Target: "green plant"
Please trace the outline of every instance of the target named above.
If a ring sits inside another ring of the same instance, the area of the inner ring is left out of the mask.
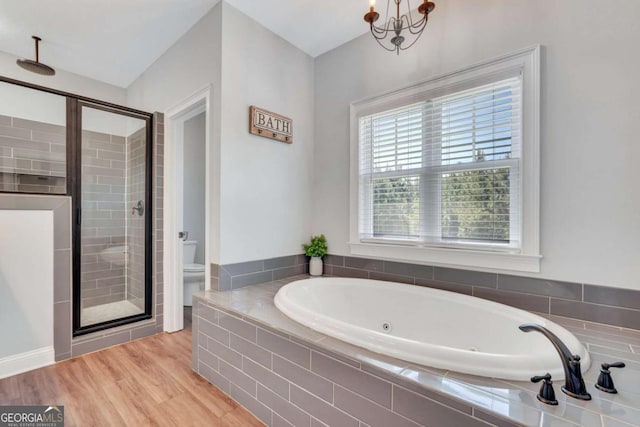
[[[302,245],[306,255],[312,257],[322,257],[327,254],[328,250],[327,241],[325,236],[322,234],[318,236],[312,236],[309,244],[304,244]]]

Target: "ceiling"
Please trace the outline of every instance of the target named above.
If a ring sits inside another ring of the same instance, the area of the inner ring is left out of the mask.
[[[216,4],[218,0],[0,0],[0,51],[34,60],[33,34],[43,38],[40,48],[40,60],[47,65],[122,87],[127,87]],[[232,5],[310,55],[314,57],[334,48],[366,32],[367,28],[362,18],[368,6],[368,0],[226,0]]]

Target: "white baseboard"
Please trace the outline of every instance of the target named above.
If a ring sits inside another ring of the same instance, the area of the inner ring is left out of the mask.
[[[52,364],[55,363],[55,356],[54,347],[50,346],[11,356],[0,358],[0,379],[8,377]]]

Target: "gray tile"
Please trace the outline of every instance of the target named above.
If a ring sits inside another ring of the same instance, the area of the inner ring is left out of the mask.
[[[434,280],[439,281],[450,282],[469,285],[481,286],[491,288],[497,288],[497,273],[492,273],[480,272],[439,267],[435,267],[434,274]]]
[[[584,303],[560,299],[551,298],[551,314],[585,320],[600,323],[619,326],[632,329],[640,329],[640,311],[588,303]]]
[[[200,304],[200,308],[197,312],[199,316],[213,324],[218,324],[219,315],[219,311],[218,311],[211,307],[205,304]],[[194,310],[194,315],[196,312]]]
[[[254,273],[237,276],[233,276],[231,279],[231,288],[236,289],[257,284],[268,282],[273,280],[273,271],[272,270],[268,271],[265,271]]]
[[[311,420],[311,427],[330,427],[320,421],[312,417]],[[360,424],[360,427],[364,427],[363,424]]]
[[[628,308],[638,310],[640,310],[640,291],[636,290],[599,286],[584,284],[584,301],[599,304]]]
[[[297,407],[261,385],[258,385],[258,400],[267,406],[275,413],[276,413],[297,427],[310,426],[310,416],[306,413]]]
[[[329,254],[325,256],[323,260],[325,264],[337,266],[344,266],[344,256],[339,256]]]
[[[145,326],[139,327],[132,327],[131,332],[131,340],[135,340],[157,334],[155,324],[150,324]]]
[[[221,360],[220,361],[220,366],[219,370],[220,374],[229,380],[233,384],[241,388],[255,398],[257,391],[257,385],[256,381],[238,369]]]
[[[308,340],[303,340],[293,336],[290,339],[310,348],[314,351],[321,353],[357,368],[360,368],[360,363],[354,359],[359,358],[362,352],[367,352],[368,350],[350,344],[344,341],[328,337],[323,338],[318,341],[312,342]]]
[[[549,307],[549,298],[547,297],[528,294],[523,294],[516,292],[512,292],[478,287],[474,287],[473,296],[480,298],[489,300],[511,306],[519,308],[524,310],[533,311],[541,313],[548,313]]]
[[[310,350],[287,339],[258,328],[257,343],[261,346],[299,365],[308,369],[310,366]]]
[[[50,144],[48,143],[34,141],[30,141],[9,137],[0,136],[0,147],[19,147],[23,149],[34,150],[46,152],[50,151]]]
[[[200,345],[197,349],[198,363],[203,363],[211,368],[219,373],[220,367],[220,363],[219,358],[214,355],[201,346]]]
[[[291,402],[308,413],[315,417],[329,426],[350,427],[359,427],[359,422],[351,416],[304,390],[296,385],[291,385]]]
[[[227,291],[231,290],[231,275],[221,268],[219,271],[218,289],[215,290],[222,291]]]
[[[206,379],[211,383],[224,392],[229,394],[230,385],[229,381],[217,372],[212,369],[212,368],[201,362],[200,362],[198,366],[198,373]]]
[[[222,265],[221,269],[226,271],[231,276],[243,275],[251,273],[259,272],[264,270],[264,261],[260,260],[261,261],[254,261],[239,263]]]
[[[394,411],[416,422],[421,425],[435,425],[445,427],[472,426],[480,426],[487,427],[486,423],[459,412],[451,408],[438,403],[407,390],[394,386],[394,400],[393,405]]]
[[[307,264],[300,264],[290,267],[273,270],[273,280],[277,280],[307,273]]]
[[[225,346],[217,341],[212,339],[207,339],[207,349],[213,354],[219,358],[224,360],[228,363],[238,368],[242,368],[242,356],[235,351]]]
[[[273,413],[272,417],[273,415],[272,427],[295,427],[290,423],[283,418],[278,415],[279,414]]]
[[[368,271],[358,269],[333,266],[332,269],[331,275],[338,277],[363,278],[368,278]]]
[[[55,354],[71,353],[72,321],[71,317],[72,309],[72,303],[69,301],[59,303],[55,303],[53,309],[54,307],[54,350]]]
[[[516,427],[520,425],[514,422],[478,409],[474,409],[474,416],[489,423],[498,427]]]
[[[271,410],[267,407],[238,387],[230,383],[229,388],[229,395],[258,418],[268,425],[271,425]]]
[[[462,294],[471,295],[473,294],[473,286],[461,284],[444,282],[438,282],[433,280],[429,280],[417,278],[416,279],[415,285],[421,286],[453,292]]]
[[[369,279],[374,280],[387,281],[391,282],[395,282],[413,285],[414,283],[414,278],[412,277],[402,276],[393,274],[377,272],[369,272]]]
[[[55,360],[56,362],[60,362],[71,358],[71,354],[69,351],[68,353],[58,354],[56,352],[55,356]]]
[[[211,277],[215,277],[215,278],[219,277],[219,265],[212,263],[210,265],[210,271]]]
[[[292,383],[312,393],[328,402],[333,402],[333,384],[322,377],[310,371],[288,361],[274,354],[273,359],[273,371],[278,374],[287,379]]]
[[[498,289],[508,290],[512,291],[538,295],[549,296],[579,301],[582,300],[582,284],[577,283],[565,282],[510,275],[498,274]]]
[[[271,353],[261,347],[234,334],[231,334],[231,338],[230,347],[240,353],[245,357],[250,359],[268,368],[271,368]]]
[[[402,417],[340,386],[335,386],[335,406],[351,414],[372,427],[417,427],[417,424]],[[465,424],[461,424],[457,427],[464,425]]]
[[[290,255],[292,256],[287,256],[275,258],[264,260],[264,270],[269,270],[282,268],[286,267],[290,267],[297,264],[297,255]]]
[[[358,269],[362,270],[373,271],[383,271],[383,261],[365,258],[345,257],[345,267]]]
[[[67,197],[63,197],[62,200],[58,200],[54,209],[54,249],[71,249],[71,198]]]
[[[31,139],[31,129],[9,127],[9,125],[3,125],[0,122],[0,136],[4,136],[28,140]]]
[[[0,115],[0,126],[11,126],[11,118],[10,116]]]
[[[71,249],[65,249],[63,250],[56,250],[54,253],[54,303],[67,301],[71,300]]]
[[[396,275],[407,276],[425,279],[433,279],[434,269],[432,266],[421,265],[397,262],[384,261],[383,270],[386,273],[394,274]]]
[[[365,397],[387,408],[391,408],[391,384],[355,368],[320,354],[314,352],[312,356],[311,370],[316,373]]]
[[[245,358],[243,361],[243,371],[261,384],[285,399],[289,399],[289,382],[283,378],[275,374],[271,371],[256,363],[249,359]]]
[[[103,349],[130,341],[131,335],[130,330],[119,332],[111,335],[93,340],[81,342],[76,344],[72,342],[72,353],[73,357]]]
[[[256,327],[234,316],[229,315],[225,313],[220,313],[218,323],[221,327],[227,329],[232,332],[252,342],[256,342]]]

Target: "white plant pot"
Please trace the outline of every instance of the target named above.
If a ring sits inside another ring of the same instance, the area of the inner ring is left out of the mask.
[[[321,276],[323,273],[323,262],[321,257],[311,257],[309,267],[309,272],[311,276]]]

